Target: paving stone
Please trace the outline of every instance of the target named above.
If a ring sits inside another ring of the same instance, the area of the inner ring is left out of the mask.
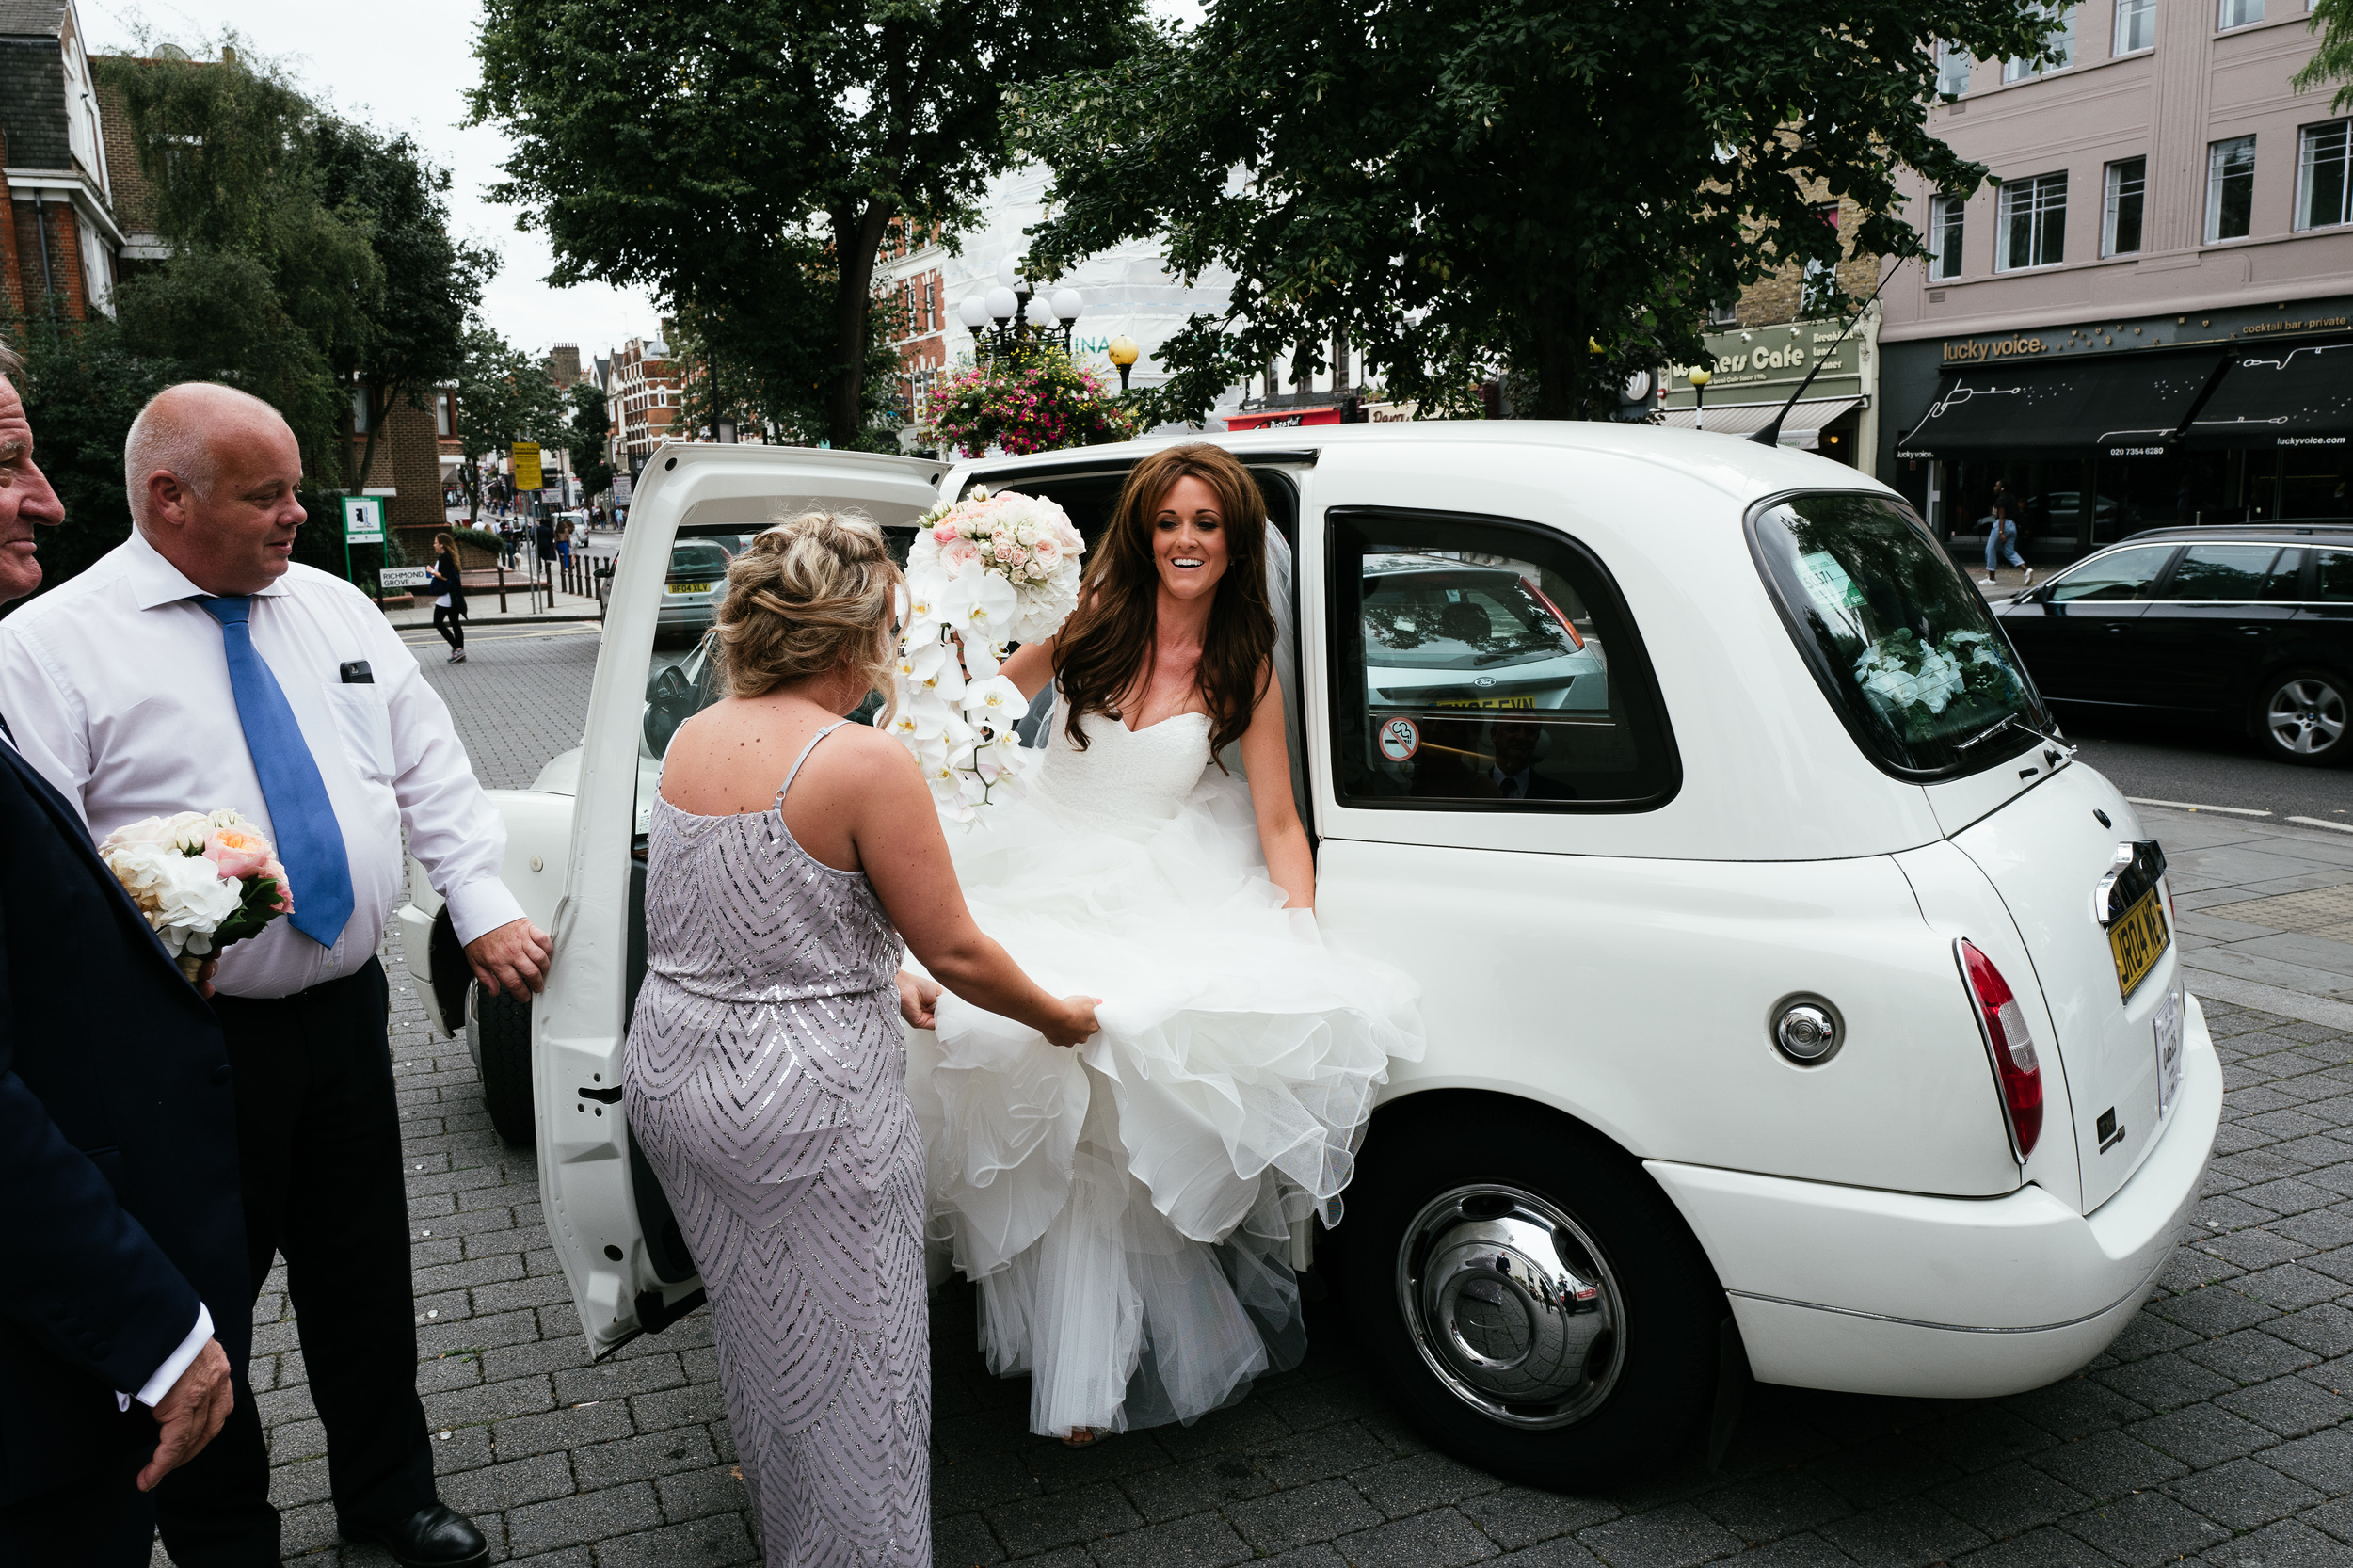
[[[582,1409],[554,1411],[544,1415],[512,1418],[496,1422],[491,1429],[492,1442],[502,1462],[547,1452],[556,1452],[629,1435],[632,1432],[628,1406],[617,1402]]]
[[[1569,1534],[1619,1515],[1621,1510],[1607,1501],[1508,1485],[1500,1490],[1464,1501],[1458,1511],[1475,1522],[1492,1539],[1508,1551],[1517,1552],[1520,1548]]]
[[[1767,1542],[1805,1530],[1853,1513],[1852,1505],[1826,1486],[1806,1477],[1782,1472],[1696,1497],[1694,1503],[1739,1539],[1750,1544]]]
[[[725,1461],[705,1469],[661,1477],[654,1484],[664,1516],[673,1522],[720,1512],[747,1513],[750,1503],[749,1490],[735,1464]]]
[[[1229,1506],[1224,1512],[1247,1542],[1261,1552],[1273,1553],[1371,1527],[1383,1522],[1380,1513],[1347,1481],[1330,1480]]]
[[[1251,1559],[1255,1552],[1224,1520],[1212,1514],[1202,1514],[1096,1542],[1092,1556],[1100,1568],[1220,1568]]]
[[[2344,1545],[2300,1522],[2285,1522],[2240,1537],[2208,1551],[2200,1560],[2211,1568],[2344,1568],[2346,1559]]]
[[[744,1520],[730,1516],[715,1516],[648,1530],[600,1544],[596,1552],[600,1568],[719,1568],[723,1565],[756,1563],[760,1558]]]
[[[1949,1559],[1987,1542],[1986,1533],[1925,1497],[1913,1497],[1824,1526],[1817,1532],[1866,1568],[1903,1568]]]
[[[1113,1483],[1102,1481],[1091,1487],[997,1506],[984,1511],[984,1515],[1012,1556],[1018,1558],[1056,1546],[1090,1542],[1138,1528],[1144,1522]]]
[[[2167,1484],[2164,1491],[2196,1511],[2233,1529],[2244,1530],[2288,1517],[2323,1499],[2320,1493],[2252,1459],[2241,1459],[2205,1469]]]
[[[2281,1310],[2293,1311],[2323,1303],[2345,1293],[2345,1283],[2298,1264],[2289,1263],[2261,1271],[2233,1282],[2233,1288]]]
[[[2115,1560],[2075,1538],[2049,1526],[1974,1551],[1953,1560],[1952,1568],[2115,1568]]]
[[[2153,1304],[2151,1309],[2169,1320],[2202,1336],[2217,1336],[2276,1316],[2275,1309],[2227,1286],[2212,1286]]]
[[[2067,1521],[2067,1529],[2119,1560],[2130,1564],[2171,1562],[2181,1556],[2199,1553],[2226,1536],[2224,1529],[2161,1493],[2146,1490],[2085,1511]]]
[[[1016,1453],[1001,1452],[968,1456],[954,1461],[936,1461],[933,1466],[933,1507],[936,1512],[956,1512],[1040,1496],[1044,1489]],[[700,1428],[676,1429],[694,1432]]]
[[[1384,1463],[1391,1457],[1385,1446],[1357,1423],[1344,1421],[1289,1436],[1257,1451],[1259,1467],[1281,1487],[1293,1487]]]
[[[572,1449],[569,1456],[582,1491],[595,1490],[626,1482],[706,1467],[717,1462],[707,1432],[698,1428],[683,1428],[640,1437]]]
[[[2193,1466],[2203,1466],[2252,1452],[2276,1441],[2271,1433],[2213,1404],[2195,1405],[2126,1428],[2127,1432]]]
[[[2335,1424],[2353,1412],[2353,1401],[2299,1377],[2286,1376],[2226,1394],[2213,1401],[2218,1406],[2252,1420],[2282,1436],[2299,1436]]]
[[[1740,1568],[1852,1568],[1852,1559],[1817,1535],[1805,1533],[1748,1549],[1726,1560]],[[1513,1568],[1518,1568],[1521,1559],[1513,1558]]]
[[[502,1464],[493,1464],[456,1475],[443,1474],[438,1485],[441,1500],[462,1513],[482,1514],[572,1494],[579,1489],[564,1454],[554,1453]]]
[[[1467,1519],[1454,1510],[1442,1507],[1340,1538],[1333,1544],[1353,1568],[1455,1568],[1499,1555],[1497,1547]]]
[[[2096,1382],[2123,1397],[2158,1412],[2201,1401],[2235,1387],[2237,1381],[2194,1360],[2185,1352],[2168,1352],[2100,1371],[2093,1375]]]
[[[1978,1473],[1930,1493],[1932,1501],[1997,1541],[2063,1518],[2088,1506],[2091,1499],[2052,1476],[2021,1461]]]
[[[1005,1560],[1004,1553],[978,1513],[965,1513],[947,1518],[935,1518],[933,1525],[933,1563],[936,1568],[990,1568]]]
[[[2071,1440],[2099,1431],[2111,1430],[2153,1413],[2148,1408],[2087,1377],[2080,1376],[2002,1400],[2003,1407],[2060,1440]]]
[[[2284,1318],[2274,1320],[2261,1329],[2245,1329],[2185,1350],[2183,1355],[2240,1384],[2259,1383],[2314,1365],[2321,1357],[2278,1336],[2278,1326],[2291,1320]]]
[[[2333,1496],[2353,1492],[2353,1433],[2338,1429],[2323,1432],[2278,1445],[2262,1452],[2261,1462]]]
[[[1353,1471],[1350,1478],[1366,1497],[1393,1519],[1495,1491],[1503,1484],[1492,1476],[1433,1452],[1374,1464]]]
[[[2096,1501],[2104,1501],[2151,1487],[2187,1473],[2188,1465],[2131,1435],[2129,1431],[2102,1432],[2037,1455],[2029,1463]]]
[[[652,1487],[642,1481],[600,1492],[579,1494],[507,1511],[504,1516],[509,1550],[518,1555],[591,1542],[607,1542],[612,1538],[658,1528],[664,1523]]]

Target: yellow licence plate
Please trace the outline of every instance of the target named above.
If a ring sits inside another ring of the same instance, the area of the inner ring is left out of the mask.
[[[675,583],[667,584],[667,592],[674,594],[693,594],[709,593],[711,586],[710,583]]]
[[[2152,888],[2108,928],[2108,936],[2121,998],[2128,999],[2156,965],[2170,941],[2158,892]]]

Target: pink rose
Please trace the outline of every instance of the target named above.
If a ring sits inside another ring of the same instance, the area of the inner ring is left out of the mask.
[[[969,566],[979,559],[979,550],[969,539],[958,537],[941,543],[940,558],[952,576],[959,575]]]
[[[279,890],[275,907],[280,914],[290,914],[294,907],[286,872],[281,862],[273,854],[260,870],[260,874],[274,880]]]
[[[952,521],[944,521],[933,529],[933,536],[936,543],[944,546],[959,536],[957,524]]]
[[[239,880],[258,872],[274,860],[272,846],[258,835],[234,829],[217,829],[211,834],[202,852],[203,856],[215,863],[221,877],[230,880]]]

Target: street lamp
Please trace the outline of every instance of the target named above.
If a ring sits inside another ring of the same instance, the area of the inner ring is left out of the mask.
[[[1075,288],[1064,287],[1054,292],[1050,297],[1049,307],[1062,331],[1064,351],[1069,351],[1074,325],[1083,310],[1083,298]]]
[[[1140,356],[1140,348],[1133,339],[1123,333],[1113,339],[1108,348],[1108,357],[1118,369],[1123,395],[1128,392],[1132,368]]]
[[[1688,372],[1688,379],[1695,391],[1695,429],[1704,430],[1705,389],[1712,379],[1712,373],[1705,367],[1694,367]]]

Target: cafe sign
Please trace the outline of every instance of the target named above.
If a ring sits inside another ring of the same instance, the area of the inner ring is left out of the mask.
[[[1841,336],[1846,324],[1832,319],[1708,335],[1704,341],[1716,359],[1705,396],[1709,407],[1767,401],[1766,391],[1785,395],[1811,372],[1817,372],[1808,397],[1860,396],[1862,340],[1851,332]],[[1697,401],[1689,376],[1690,366],[1674,366],[1662,400],[1670,408],[1689,408]]]

